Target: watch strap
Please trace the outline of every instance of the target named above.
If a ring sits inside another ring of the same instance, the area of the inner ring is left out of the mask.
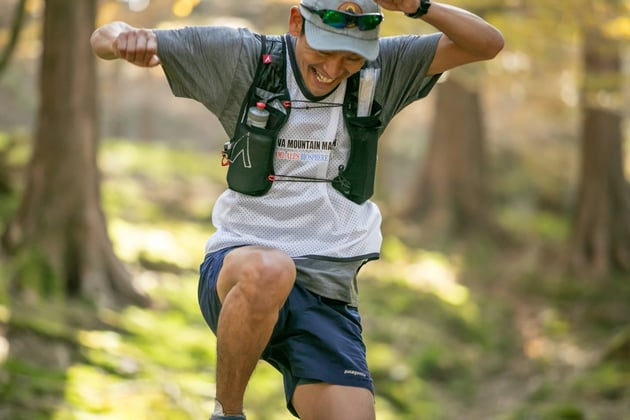
[[[414,13],[405,13],[406,16],[412,18],[416,19],[420,18],[426,14],[427,14],[431,4],[430,0],[420,0],[419,6],[416,12]]]

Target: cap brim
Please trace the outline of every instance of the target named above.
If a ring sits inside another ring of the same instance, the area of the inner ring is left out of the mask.
[[[370,61],[374,60],[378,57],[379,50],[378,31],[374,30],[377,33],[375,39],[361,39],[343,33],[344,30],[336,30],[340,32],[329,31],[317,26],[305,18],[305,32],[307,41],[310,47],[317,50],[330,51],[349,51],[360,55]]]

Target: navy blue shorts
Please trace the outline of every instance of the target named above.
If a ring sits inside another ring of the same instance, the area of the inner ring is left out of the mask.
[[[322,382],[333,384],[366,388],[373,392],[373,385],[367,366],[365,346],[362,339],[362,330],[360,316],[357,308],[342,302],[320,297],[296,283],[279,313],[279,318],[268,344],[262,355],[262,359],[274,366],[283,375],[287,406],[293,414],[297,415],[291,403],[291,399],[297,385],[305,383]],[[216,281],[225,256],[233,247],[207,254],[200,268],[200,280],[198,290],[198,296],[201,312],[215,335],[221,306],[216,290]]]

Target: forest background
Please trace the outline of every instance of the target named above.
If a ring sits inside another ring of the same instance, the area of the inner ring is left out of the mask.
[[[630,412],[630,158],[628,151],[630,1],[460,0],[451,2],[485,17],[504,33],[507,48],[494,60],[449,72],[428,98],[405,109],[386,131],[380,143],[375,199],[385,215],[382,259],[365,267],[360,276],[361,304],[369,361],[376,384],[378,419],[625,419]],[[140,27],[177,27],[194,24],[245,25],[259,32],[285,33],[290,1],[138,0],[0,0],[0,285],[0,419],[187,419],[208,417],[213,405],[215,343],[196,306],[196,278],[205,240],[212,231],[210,213],[214,200],[225,186],[225,169],[220,166],[220,152],[226,139],[216,119],[197,103],[173,97],[160,69],[141,69],[122,62],[96,62],[87,42],[95,25],[118,19]],[[250,419],[286,419],[280,375],[261,362],[247,391],[246,405]],[[434,32],[429,25],[387,12],[381,34]]]

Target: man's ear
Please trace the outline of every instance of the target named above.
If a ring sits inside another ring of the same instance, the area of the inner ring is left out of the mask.
[[[290,14],[288,28],[291,35],[298,37],[301,35],[302,31],[303,20],[302,16],[300,12],[299,6],[292,6],[290,10]]]

